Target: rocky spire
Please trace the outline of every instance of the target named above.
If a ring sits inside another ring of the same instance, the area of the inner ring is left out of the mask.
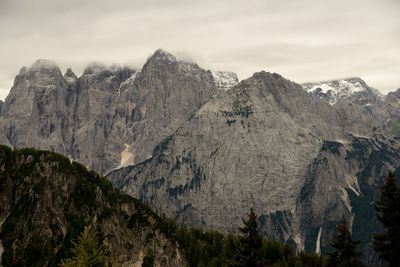
[[[75,74],[72,70],[71,68],[68,68],[65,74],[64,73],[64,78],[67,82],[68,83],[73,83],[77,80],[77,76]]]
[[[50,60],[43,59],[39,59],[35,61],[31,67],[30,70],[34,70],[51,69],[58,69],[58,68],[57,64],[54,61]]]
[[[160,49],[158,49],[150,56],[148,61],[156,60],[158,61],[160,60],[165,61],[176,62],[178,61],[177,58],[170,53],[164,50]]]

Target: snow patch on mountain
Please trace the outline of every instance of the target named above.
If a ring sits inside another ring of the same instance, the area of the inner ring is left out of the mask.
[[[214,78],[216,84],[219,90],[226,91],[228,90],[237,84],[238,84],[239,81],[237,76],[236,73],[224,71],[211,71],[212,74]]]
[[[355,100],[359,99],[365,101],[366,96],[374,97],[378,97],[381,95],[377,90],[370,87],[360,78],[349,78],[345,79],[335,80],[321,82],[309,83],[302,84],[302,86],[307,92],[315,95],[325,100],[332,105],[336,104],[339,99],[346,99],[355,98]]]

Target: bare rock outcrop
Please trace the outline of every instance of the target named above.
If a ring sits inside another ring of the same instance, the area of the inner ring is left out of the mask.
[[[155,145],[174,131],[198,109],[205,101],[218,92],[211,72],[201,69],[197,64],[181,62],[164,50],[157,50],[147,61],[141,70],[137,71],[126,67],[110,66],[94,63],[88,66],[79,79],[69,68],[63,76],[54,61],[38,60],[29,68],[22,68],[2,108],[0,124],[0,143],[14,147],[34,147],[56,151],[72,158],[101,173],[106,173],[116,168],[140,162],[149,157]]]
[[[317,97],[312,97],[303,90],[301,86],[278,75],[261,71],[224,93],[210,100],[173,134],[158,145],[154,150],[151,158],[139,164],[112,172],[107,176],[117,187],[129,194],[140,198],[154,208],[190,225],[215,228],[228,232],[236,231],[242,215],[252,206],[260,215],[260,222],[265,234],[296,242],[302,247],[301,226],[296,211],[297,199],[307,178],[307,172],[309,165],[318,154],[325,140],[337,140],[346,139],[349,131],[365,135],[372,135],[372,127],[376,122],[369,119],[358,106],[338,105],[332,106]]]

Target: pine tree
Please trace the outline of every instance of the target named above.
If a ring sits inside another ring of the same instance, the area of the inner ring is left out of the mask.
[[[105,254],[103,247],[101,246],[96,234],[91,226],[87,226],[81,234],[76,242],[73,243],[72,254],[74,255],[69,259],[65,259],[61,262],[60,267],[86,267],[105,266],[109,266],[108,258]]]
[[[258,267],[264,266],[262,258],[259,251],[262,245],[262,239],[258,232],[257,225],[257,215],[252,208],[247,215],[247,219],[243,218],[242,220],[245,227],[239,228],[240,232],[244,235],[241,240],[238,263],[239,263],[239,266]]]
[[[348,228],[346,222],[343,220],[336,228],[336,232],[332,239],[331,246],[334,252],[327,254],[329,255],[328,262],[328,266],[332,266],[353,267],[363,266],[361,262],[357,259],[362,253],[357,252],[356,248],[359,242],[360,241],[353,241],[351,238],[351,233]]]
[[[391,266],[399,266],[400,262],[400,189],[396,182],[395,177],[393,173],[389,173],[389,174],[384,185],[381,189],[381,195],[375,206],[377,218],[381,222],[385,229],[384,233],[376,234],[374,235],[373,244],[375,249],[379,254],[382,260],[386,261]]]

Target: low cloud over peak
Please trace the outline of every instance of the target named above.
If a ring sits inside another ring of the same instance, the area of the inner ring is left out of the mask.
[[[400,2],[392,0],[340,0],[332,2],[309,0],[299,2],[287,0],[268,0],[240,1],[234,0],[210,1],[175,0],[167,1],[104,1],[63,1],[43,0],[33,1],[23,0],[19,1],[3,0],[0,5],[0,99],[4,99],[12,85],[13,79],[22,65],[30,65],[38,58],[48,58],[57,62],[63,71],[70,66],[78,75],[89,62],[96,61],[141,67],[149,55],[160,47],[185,60],[193,61],[205,68],[235,71],[241,79],[248,77],[253,73],[263,69],[279,73],[297,82],[324,80],[340,77],[359,76],[372,86],[384,92],[400,87],[400,17]]]

